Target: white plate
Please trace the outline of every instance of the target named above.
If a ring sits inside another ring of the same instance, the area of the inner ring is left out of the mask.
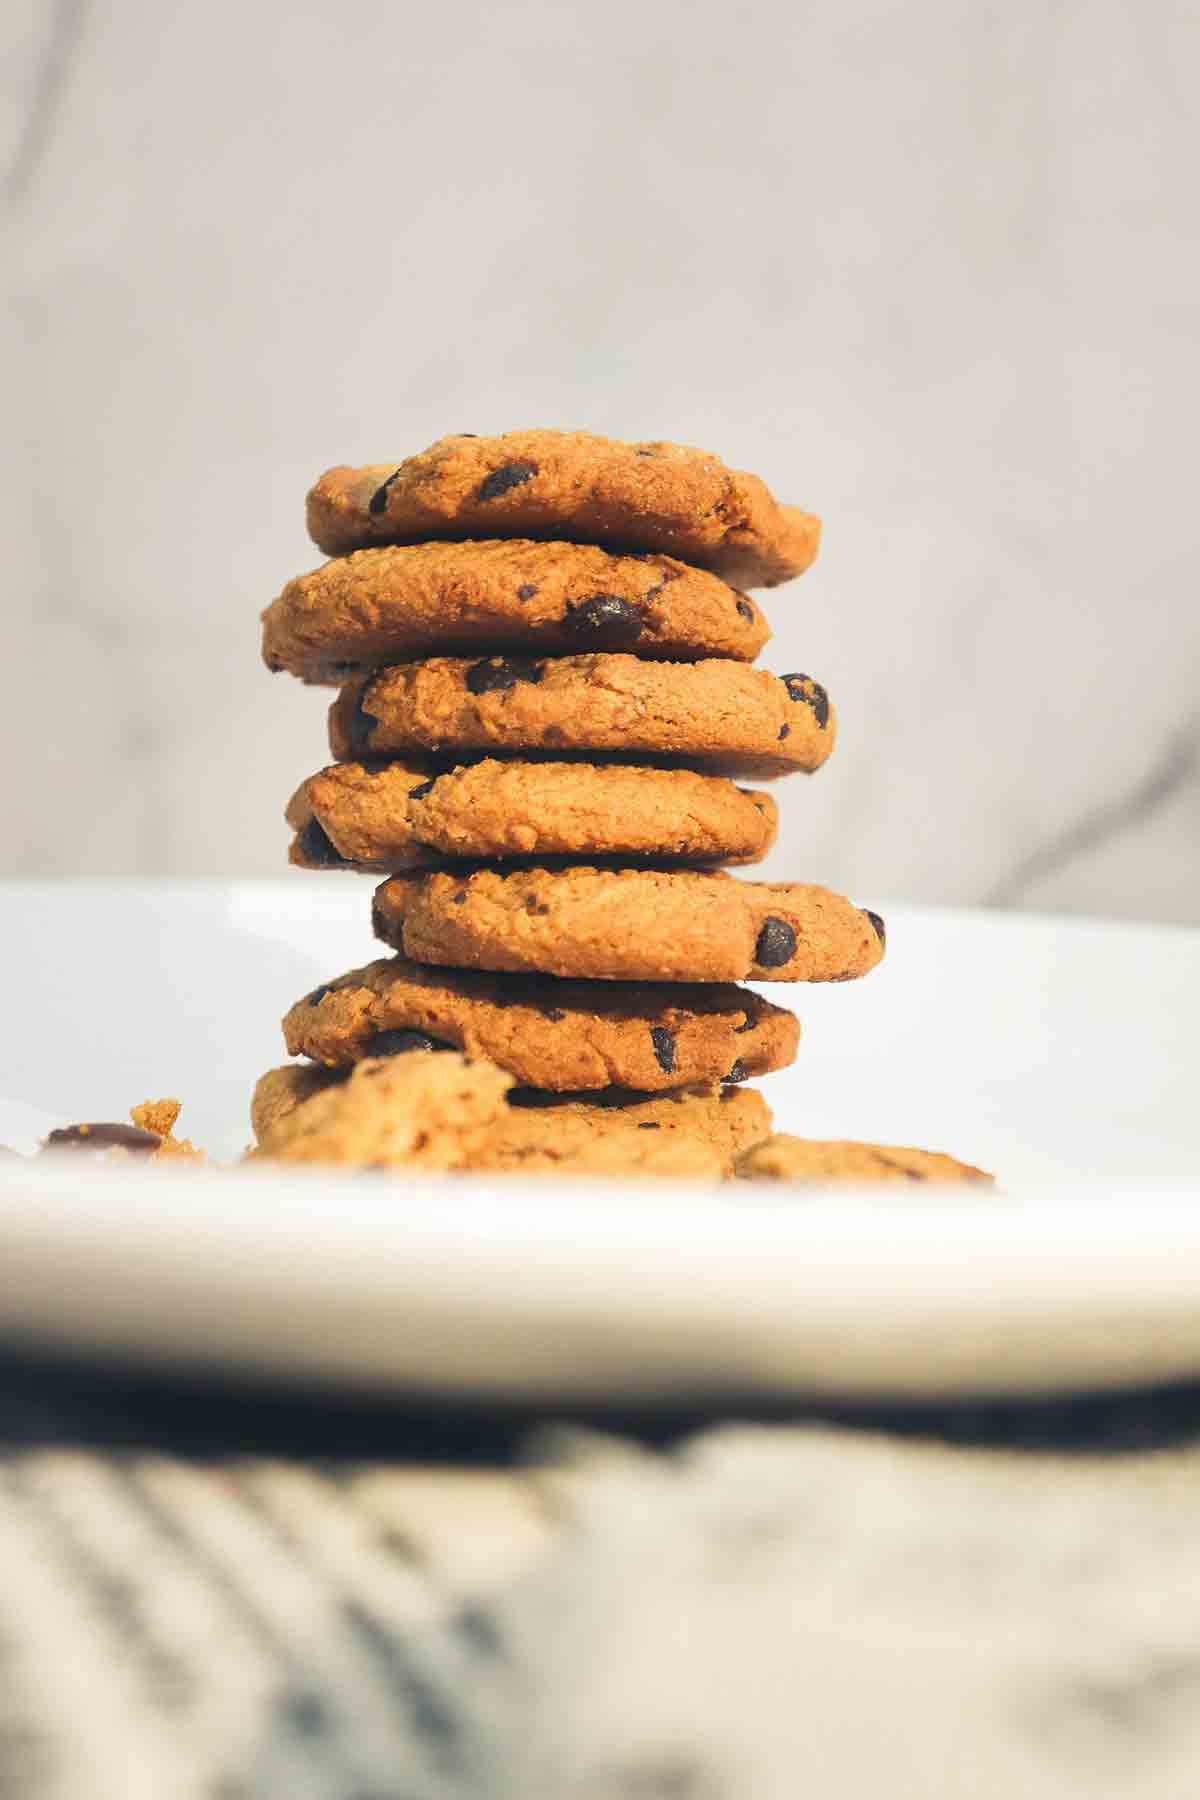
[[[782,1130],[928,1144],[997,1169],[1005,1195],[890,1193],[873,1199],[539,1183],[380,1181],[2,1164],[0,1183],[0,1331],[19,1338],[274,1374],[436,1391],[573,1398],[821,1393],[915,1395],[1099,1385],[1200,1374],[1200,1066],[1194,1040],[1200,1009],[1200,932],[900,908],[889,911],[889,959],[871,979],[851,986],[786,990],[807,1027],[798,1065],[764,1084]],[[365,884],[335,877],[266,884],[12,885],[0,890],[0,927],[7,945],[0,1140],[16,1144],[69,1119],[117,1117],[142,1096],[182,1095],[188,1134],[224,1155],[240,1148],[252,1080],[281,1055],[276,1019],[314,983],[371,955]]]

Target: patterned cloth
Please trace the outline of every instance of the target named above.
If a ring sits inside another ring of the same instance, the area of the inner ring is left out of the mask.
[[[132,1383],[122,1386],[10,1361],[1,1374],[0,1426],[7,1441],[0,1465],[0,1797],[4,1800],[378,1800],[421,1799],[483,1791],[468,1699],[477,1673],[496,1653],[488,1609],[493,1595],[543,1553],[556,1529],[537,1477],[506,1470],[504,1436],[478,1419],[437,1420]],[[394,1461],[367,1460],[356,1451],[390,1439],[399,1446]],[[288,1447],[291,1456],[247,1454],[255,1442]],[[434,1460],[410,1461],[412,1446]]]
[[[0,1372],[0,1800],[688,1800],[773,1800],[801,1792],[866,1794],[874,1767],[892,1795],[960,1794],[948,1771],[972,1769],[971,1795],[1180,1794],[1200,1712],[1200,1528],[1193,1438],[1200,1400],[1180,1393],[1077,1406],[872,1417],[870,1436],[847,1424],[708,1434],[673,1455],[593,1436],[569,1436],[529,1465],[515,1459],[529,1421],[240,1398],[229,1393],[108,1381],[10,1359]],[[862,1724],[873,1719],[895,1745],[890,1765]],[[680,1423],[660,1421],[642,1436],[673,1440]],[[813,1754],[837,1755],[843,1782]]]

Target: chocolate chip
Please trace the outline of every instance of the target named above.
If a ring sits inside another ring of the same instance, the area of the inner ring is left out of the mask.
[[[830,712],[829,697],[825,687],[814,681],[811,685],[811,695],[810,702],[819,728],[824,729],[828,724]]]
[[[468,897],[466,888],[460,888],[451,897],[451,903],[457,905],[461,905],[465,903]]]
[[[827,692],[821,684],[802,674],[794,673],[781,676],[792,701],[808,704],[812,710],[819,728],[824,729],[828,723],[830,706]]]
[[[565,1010],[555,1007],[549,1006],[541,1008],[542,1016],[553,1022],[561,1022],[566,1016]]]
[[[536,584],[528,583],[523,583],[517,590],[517,599],[523,602],[528,601],[535,597],[538,591]]]
[[[640,610],[630,601],[614,594],[597,594],[581,602],[569,604],[563,622],[564,632],[572,638],[591,644],[620,644],[633,642],[642,634],[643,620]]]
[[[758,1022],[757,1018],[752,1014],[748,1014],[743,1023],[735,1028],[734,1035],[740,1035],[745,1034],[753,1030]]]
[[[366,684],[356,691],[346,729],[346,734],[352,753],[359,757],[370,755],[371,735],[378,721],[364,711],[364,700],[368,690]]]
[[[641,1130],[656,1130],[661,1129],[661,1125],[656,1122],[639,1122],[637,1128]]]
[[[560,1104],[562,1096],[558,1093],[528,1088],[513,1087],[506,1096],[507,1104],[518,1109],[548,1109]]]
[[[452,1050],[454,1046],[415,1029],[405,1028],[395,1028],[378,1033],[366,1047],[370,1056],[391,1056],[415,1052],[440,1052]]]
[[[315,1007],[334,989],[328,984],[322,984],[306,996],[305,1004]]]
[[[385,512],[387,504],[387,494],[391,486],[401,471],[399,466],[375,491],[372,495],[368,505],[368,511],[370,515],[377,516]]]
[[[407,796],[410,800],[424,798],[430,793],[439,777],[435,776],[408,791]]]
[[[886,947],[886,927],[884,919],[876,913],[868,909],[864,909],[881,944]]]
[[[316,817],[310,819],[300,835],[298,842],[299,851],[306,861],[322,868],[345,866],[349,859],[343,857],[333,844]]]
[[[748,1077],[749,1073],[741,1059],[736,1059],[725,1080],[734,1084],[744,1082]]]
[[[783,740],[790,735],[790,726],[786,723],[780,727],[778,735],[779,742]]]
[[[541,683],[544,671],[543,664],[530,658],[510,657],[485,659],[473,665],[467,670],[465,680],[468,691],[475,694],[513,689],[518,682]]]
[[[114,1148],[119,1148],[137,1153],[150,1153],[158,1148],[162,1141],[158,1134],[118,1122],[83,1123],[51,1131],[45,1141],[44,1150],[65,1150],[100,1152]]]
[[[754,618],[754,609],[751,603],[744,599],[738,599],[736,604],[738,613],[748,621],[753,622]]]
[[[772,916],[767,918],[759,934],[755,948],[755,960],[758,965],[769,968],[781,967],[790,960],[796,950],[796,935],[792,926],[782,919]]]
[[[663,1072],[671,1072],[675,1069],[676,1055],[675,1037],[670,1030],[662,1026],[650,1027],[650,1033],[656,1059]]]
[[[478,490],[478,500],[486,502],[501,496],[537,475],[538,471],[537,465],[523,460],[503,465],[487,476]]]

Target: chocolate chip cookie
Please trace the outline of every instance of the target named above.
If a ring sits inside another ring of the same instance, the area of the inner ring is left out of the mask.
[[[253,1091],[250,1109],[251,1126],[255,1139],[261,1142],[274,1125],[295,1111],[296,1107],[345,1076],[346,1071],[332,1071],[321,1065],[307,1062],[296,1062],[269,1070],[258,1080]]]
[[[771,1113],[762,1097],[750,1088],[688,1088],[654,1098],[613,1089],[585,1098],[517,1088],[509,1089],[507,1110],[496,1117],[464,1166],[480,1169],[622,1174],[654,1169],[668,1145],[681,1139],[699,1172],[728,1177],[737,1156],[770,1133]],[[257,1083],[251,1109],[258,1140],[279,1143],[282,1135],[275,1128],[314,1095],[345,1081],[349,1072],[300,1063],[270,1070]],[[385,1104],[389,1091],[377,1082],[361,1095]],[[345,1136],[338,1147],[345,1155],[352,1147]]]
[[[770,1132],[771,1110],[758,1092],[742,1087],[682,1089],[656,1097],[612,1091],[583,1099],[548,1095],[522,1089],[511,1090],[508,1122],[489,1147],[489,1167],[570,1172],[636,1172],[644,1157],[670,1145],[700,1152],[712,1163],[711,1173],[729,1177],[737,1157]]]
[[[368,1059],[360,1062],[345,1081],[321,1087],[291,1109],[277,1112],[260,1137],[258,1159],[341,1164],[380,1169],[400,1166],[434,1171],[464,1170],[473,1166],[473,1157],[507,1115],[506,1095],[512,1078],[489,1062],[471,1062],[455,1052],[444,1056],[404,1060]]]
[[[398,665],[344,687],[330,711],[330,741],[334,756],[344,760],[423,752],[495,751],[642,755],[715,773],[769,777],[820,767],[833,750],[837,720],[825,689],[805,674],[775,675],[734,662],[710,659],[688,664],[649,662],[630,655],[605,653],[551,658],[494,657],[479,659],[436,658]]]
[[[743,882],[716,871],[613,870],[578,865],[562,869],[482,870],[472,873],[435,872],[393,876],[376,890],[373,914],[376,935],[414,961],[488,970],[537,972],[568,978],[664,982],[783,981],[843,981],[864,975],[883,958],[884,921],[820,886]]]
[[[779,505],[760,478],[728,468],[707,452],[665,442],[626,443],[582,432],[526,430],[486,438],[465,433],[447,437],[402,462],[357,468],[334,467],[322,475],[307,497],[309,535],[326,553],[337,554],[372,545],[442,538],[498,538],[564,539],[671,554],[743,586],[774,586],[801,573],[813,561],[819,545],[820,521],[796,507]]]
[[[263,614],[263,659],[271,670],[287,670],[310,683],[340,684],[350,675],[436,652],[629,651],[641,657],[687,661],[718,656],[752,662],[771,634],[756,604],[711,574],[664,555],[613,554],[598,547],[517,539],[461,543],[435,542],[367,549],[336,559],[288,583]]]
[[[438,772],[411,760],[372,767],[355,762],[337,763],[306,780],[288,805],[287,818],[295,833],[289,860],[302,867],[388,871],[442,866],[452,860],[527,857],[648,857],[677,862],[754,862],[766,855],[777,833],[777,808],[769,795],[737,787],[728,780],[681,769],[488,759]]]
[[[847,1141],[815,1141],[781,1133],[767,1139],[738,1157],[734,1173],[746,1179],[813,1183],[838,1182],[876,1183],[881,1181],[991,1183],[994,1178],[982,1170],[947,1155],[918,1149]]]
[[[795,1060],[800,1028],[795,1016],[751,992],[729,985],[699,986],[569,982],[434,968],[398,957],[377,960],[313,991],[292,1007],[282,1022],[288,1051],[331,1067],[347,1066],[365,1057],[453,1049],[496,1062],[523,1085],[557,1091],[589,1091],[613,1086],[653,1093],[701,1083],[742,1080],[787,1066]]]

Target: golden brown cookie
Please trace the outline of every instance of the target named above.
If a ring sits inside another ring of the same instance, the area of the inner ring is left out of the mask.
[[[686,1143],[700,1148],[715,1164],[713,1172],[727,1177],[737,1157],[770,1132],[771,1112],[761,1095],[752,1089],[739,1087],[683,1089],[652,1098],[613,1090],[586,1098],[552,1096],[518,1088],[509,1093],[510,1111],[506,1126],[490,1148],[490,1167],[556,1169],[618,1167],[623,1160],[632,1170],[651,1144]]]
[[[343,1071],[333,1072],[318,1064],[298,1062],[268,1070],[258,1081],[253,1091],[250,1108],[251,1127],[256,1140],[261,1141],[275,1124],[290,1114],[298,1106],[342,1077]]]
[[[651,757],[659,763],[693,765],[707,772],[768,777],[818,768],[833,751],[837,720],[824,687],[803,674],[776,675],[735,662],[655,663],[619,653],[543,658],[435,658],[398,665],[344,687],[330,710],[330,741],[335,758],[345,760],[426,752],[454,755],[472,751],[580,753]]]
[[[770,1133],[771,1113],[762,1097],[751,1088],[713,1087],[678,1090],[666,1095],[649,1097],[611,1089],[585,1098],[517,1088],[509,1090],[507,1112],[492,1126],[467,1167],[492,1170],[514,1169],[570,1172],[632,1172],[661,1157],[664,1144],[684,1139],[689,1155],[703,1159],[698,1172],[728,1176],[738,1155]],[[252,1109],[259,1141],[315,1094],[346,1080],[348,1072],[299,1063],[267,1071],[256,1086]]]
[[[593,1119],[580,1112],[567,1113],[563,1117],[540,1121],[521,1117],[511,1106],[509,1120],[482,1146],[472,1166],[476,1171],[606,1177],[612,1179],[655,1178],[725,1180],[730,1173],[728,1156],[711,1138],[684,1130],[640,1129],[632,1120]]]
[[[583,432],[525,430],[486,438],[464,433],[442,439],[405,462],[325,471],[307,497],[309,535],[327,553],[336,554],[375,544],[442,538],[499,538],[563,539],[671,554],[745,586],[773,586],[800,574],[814,560],[819,544],[820,520],[796,507],[779,505],[760,478],[727,468],[708,452],[665,442],[627,443]]]
[[[259,1139],[260,1158],[384,1168],[401,1166],[440,1171],[468,1169],[488,1135],[502,1122],[509,1110],[505,1098],[512,1078],[488,1062],[470,1062],[456,1053],[438,1056],[372,1059],[361,1061],[345,1081],[319,1089],[289,1111],[278,1112]]]
[[[699,986],[566,982],[432,968],[397,957],[373,962],[315,990],[290,1008],[282,1024],[288,1052],[333,1067],[349,1065],[367,1056],[449,1046],[498,1063],[523,1085],[563,1092],[618,1087],[656,1093],[683,1086],[749,1078],[789,1065],[795,1058],[800,1028],[795,1016],[751,992],[728,985]]]
[[[579,865],[558,869],[485,870],[396,875],[377,888],[373,911],[375,935],[411,959],[466,969],[531,972],[570,978],[664,982],[783,981],[843,981],[864,975],[883,958],[885,937],[883,920],[824,888],[806,885],[743,882],[717,871],[597,868]]]
[[[290,582],[263,614],[263,658],[271,670],[287,670],[310,683],[340,683],[350,675],[437,652],[546,651],[628,650],[642,657],[685,661],[716,656],[752,662],[771,634],[756,604],[711,574],[670,557],[610,553],[598,547],[517,539],[454,543],[436,542],[366,549],[336,559]]]
[[[868,1183],[910,1181],[992,1183],[992,1175],[947,1155],[908,1147],[882,1146],[859,1142],[807,1140],[781,1133],[766,1139],[737,1158],[735,1174],[746,1179],[811,1183],[840,1182]]]
[[[293,796],[285,815],[296,833],[289,860],[308,869],[353,868],[381,871],[436,867],[456,859],[529,857],[646,857],[685,862],[754,862],[766,855],[777,833],[777,808],[769,795],[740,788],[726,779],[679,769],[489,759],[440,773],[410,760],[373,768],[356,762],[337,763],[309,778]]]

